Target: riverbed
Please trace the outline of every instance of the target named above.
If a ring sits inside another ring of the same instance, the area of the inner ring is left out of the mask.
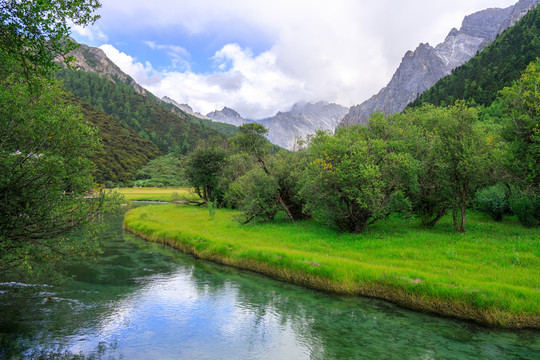
[[[0,357],[16,359],[50,353],[82,354],[95,358],[156,359],[540,359],[540,332],[532,330],[511,331],[484,327],[470,322],[440,317],[404,309],[384,301],[374,299],[331,295],[272,280],[263,276],[196,259],[160,244],[150,243],[122,231],[122,217],[110,219],[110,228],[103,237],[104,252],[97,262],[80,263],[70,269],[76,280],[63,287],[45,286],[34,292],[22,291],[23,284],[5,283],[0,285]]]

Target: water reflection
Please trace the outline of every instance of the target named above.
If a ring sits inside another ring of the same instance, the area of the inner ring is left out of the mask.
[[[0,330],[4,339],[2,343],[4,355],[15,343],[34,348],[40,346],[61,346],[73,352],[93,353],[102,344],[108,344],[104,355],[129,359],[426,359],[525,359],[540,358],[540,338],[535,331],[508,331],[485,328],[471,323],[441,318],[406,310],[379,300],[336,296],[307,290],[288,284],[273,281],[265,277],[197,260],[166,247],[145,242],[128,234],[121,235],[121,219],[114,221],[116,233],[110,232],[105,251],[99,262],[79,264],[71,269],[78,279],[66,288],[49,288],[32,296],[18,296],[9,285],[2,288]]]

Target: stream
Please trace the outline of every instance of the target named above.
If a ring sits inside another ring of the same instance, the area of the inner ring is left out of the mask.
[[[122,230],[122,217],[110,219],[110,229],[103,235],[104,252],[96,262],[81,263],[69,269],[76,279],[63,287],[48,286],[35,292],[19,291],[24,285],[16,283],[0,283],[0,359],[49,358],[53,354],[82,354],[84,358],[107,359],[380,359],[540,359],[540,332],[532,330],[513,331],[484,327],[471,322],[445,318],[408,310],[384,301],[375,299],[327,294],[276,281],[260,275],[200,260],[160,244],[149,243]]]

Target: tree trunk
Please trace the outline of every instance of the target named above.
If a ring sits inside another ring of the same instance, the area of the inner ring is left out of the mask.
[[[424,225],[428,227],[432,227],[447,213],[447,209],[444,208],[444,207],[440,209],[440,210],[434,219],[429,222]]]

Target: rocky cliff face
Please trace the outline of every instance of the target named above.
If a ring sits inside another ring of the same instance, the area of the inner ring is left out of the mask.
[[[323,130],[334,131],[338,123],[349,110],[345,107],[334,103],[319,102],[315,103],[305,103],[295,104],[290,112],[280,112],[271,118],[259,121],[269,130],[267,137],[269,141],[284,148],[291,150],[295,150],[297,137],[304,139],[309,135],[313,134],[318,130]]]
[[[138,84],[135,80],[125,73],[107,57],[103,50],[83,44],[80,44],[79,48],[69,54],[73,56],[77,59],[71,63],[73,66],[87,72],[93,72],[105,76],[114,83],[119,81],[127,84],[133,87],[137,93],[146,96],[146,90]]]
[[[239,126],[249,121],[242,118],[241,115],[234,110],[227,107],[224,107],[222,110],[218,111],[217,110],[207,114],[206,117],[211,119],[214,121],[225,123],[237,126]]]
[[[345,126],[362,123],[374,112],[383,112],[387,114],[400,112],[413,100],[443,77],[449,75],[452,70],[468,61],[492,41],[502,32],[519,20],[531,9],[535,8],[540,0],[520,0],[517,4],[505,9],[487,9],[465,17],[460,30],[452,29],[443,43],[438,45],[434,48],[427,44],[420,44],[414,52],[410,51],[406,53],[388,85],[377,94],[361,104],[351,107],[348,113],[339,124]]]

